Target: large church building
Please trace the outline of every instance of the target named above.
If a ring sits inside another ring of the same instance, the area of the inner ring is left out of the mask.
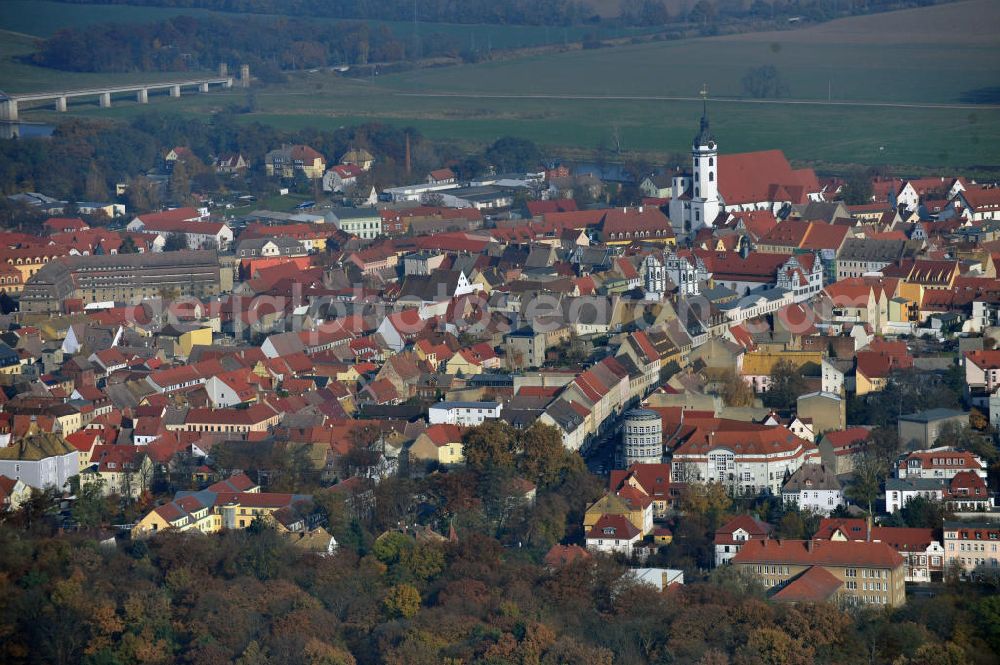
[[[821,189],[813,169],[793,169],[781,150],[773,150],[724,155],[718,155],[718,146],[711,132],[706,105],[702,115],[699,133],[695,136],[692,147],[692,173],[674,176],[672,183],[672,196],[669,206],[670,219],[677,235],[687,234],[707,226],[713,226],[729,212],[767,210],[777,215],[784,206],[822,200]]]

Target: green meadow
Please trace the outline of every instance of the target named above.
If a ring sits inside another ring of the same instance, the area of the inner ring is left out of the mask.
[[[992,28],[1000,22],[1000,2],[970,1],[841,20],[794,30],[678,41],[660,41],[601,49],[550,53],[477,64],[423,69],[358,81],[325,71],[294,73],[287,84],[254,90],[254,112],[241,115],[241,121],[258,121],[289,129],[312,127],[329,128],[374,121],[414,127],[429,137],[476,147],[508,134],[533,139],[555,154],[582,154],[617,137],[626,151],[655,159],[686,150],[702,108],[696,97],[703,84],[708,84],[713,128],[724,152],[781,148],[797,163],[833,167],[850,164],[889,165],[905,170],[962,169],[981,172],[1000,167],[1000,39]],[[186,95],[179,100],[152,99],[149,108],[116,98],[114,108],[100,111],[93,103],[71,107],[72,114],[125,119],[149,109],[201,117],[247,102],[245,90]],[[9,48],[7,36],[0,39],[0,90],[86,85],[80,75],[45,70],[18,63],[9,52],[31,50],[24,40]],[[754,103],[742,98],[742,77],[750,67],[774,65],[788,89],[788,99]],[[29,115],[42,121],[59,117],[44,108]]]

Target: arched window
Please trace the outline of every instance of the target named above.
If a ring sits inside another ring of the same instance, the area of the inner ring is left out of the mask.
[[[708,165],[710,166],[714,166],[714,157],[709,157]]]
[[[709,180],[710,182],[714,182],[714,173],[715,172],[711,171],[709,173]]]

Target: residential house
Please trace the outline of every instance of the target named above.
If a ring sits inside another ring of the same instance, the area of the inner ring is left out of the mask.
[[[679,500],[679,490],[670,486],[670,464],[658,463],[660,464],[634,464],[623,470],[612,470],[610,475],[609,492],[619,493],[625,486],[629,486],[645,495],[651,499],[654,519],[664,519]]]
[[[965,522],[945,521],[943,525],[943,533],[945,564],[946,570],[955,569],[966,575],[982,572],[994,573],[1000,565],[1000,522],[983,521]]]
[[[943,211],[941,216],[945,218],[956,216],[974,222],[1000,219],[1000,188],[994,187],[971,187],[955,194]]]
[[[844,504],[844,496],[841,484],[832,470],[822,464],[810,463],[803,465],[791,475],[781,488],[781,495],[784,503],[796,506],[802,510],[824,515],[828,515],[835,509]]]
[[[449,402],[443,401],[431,405],[428,410],[428,419],[431,424],[444,424],[459,425],[469,427],[479,425],[489,419],[499,419],[502,407],[502,403],[486,401],[480,402]]]
[[[53,487],[60,490],[66,486],[70,478],[79,474],[78,450],[58,434],[49,432],[41,432],[17,439],[9,445],[0,449],[0,475],[20,481],[33,488],[42,489]]]
[[[847,474],[853,471],[855,464],[866,451],[870,436],[870,430],[865,427],[856,426],[846,429],[826,432],[821,438],[819,445],[822,463],[829,468],[837,475]]]
[[[620,553],[627,557],[631,556],[633,549],[642,539],[642,532],[627,519],[621,515],[605,514],[600,517],[586,533],[586,546],[589,551],[611,554]]]
[[[347,234],[366,240],[375,239],[382,234],[382,216],[375,207],[350,208],[342,207],[332,209],[333,223],[338,229]]]
[[[323,179],[323,190],[327,192],[344,192],[357,186],[360,177],[362,177],[365,171],[357,165],[344,165],[342,164],[334,166],[325,172]]]
[[[32,488],[19,479],[15,479],[0,475],[0,513],[10,511],[18,511],[22,505],[31,498]]]
[[[773,530],[773,526],[750,515],[740,514],[716,530],[714,539],[715,557],[715,566],[721,566],[730,562],[744,544],[754,539],[764,539],[769,537]]]
[[[444,466],[451,466],[460,464],[464,462],[462,437],[463,429],[457,425],[447,424],[432,424],[420,434],[409,447],[409,455],[411,462],[432,462]]]
[[[311,147],[304,145],[284,145],[280,148],[268,152],[265,157],[265,169],[267,176],[272,177],[293,178],[297,172],[310,179],[318,179],[322,177],[326,169],[325,159],[321,154]]]
[[[959,451],[953,448],[945,447],[938,447],[926,450],[910,452],[902,455],[896,463],[895,474],[897,478],[939,478],[950,479],[964,471],[971,471],[983,479],[987,479],[987,472],[986,463],[979,456],[967,451]]]
[[[353,165],[358,167],[365,171],[370,170],[374,162],[374,157],[369,151],[363,148],[352,148],[340,157],[340,163],[344,165]]]
[[[153,478],[153,463],[148,454],[145,446],[127,445],[96,445],[93,450],[90,459],[91,465],[79,473],[81,488],[96,484],[104,496],[115,495],[135,500],[142,496],[151,486]]]

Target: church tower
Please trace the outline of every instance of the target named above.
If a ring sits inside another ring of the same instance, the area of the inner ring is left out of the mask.
[[[695,229],[713,225],[720,211],[720,205],[718,191],[718,152],[716,143],[710,129],[707,107],[707,89],[703,88],[701,92],[703,99],[703,113],[700,124],[700,131],[694,139],[692,148],[693,170],[691,187],[691,227]]]

